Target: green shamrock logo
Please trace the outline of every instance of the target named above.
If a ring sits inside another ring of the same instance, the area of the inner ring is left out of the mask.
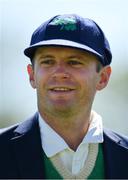
[[[73,31],[77,29],[76,22],[76,20],[72,17],[60,18],[62,17],[58,17],[56,18],[51,22],[49,23],[52,25],[60,25],[61,26],[60,30],[62,30]]]

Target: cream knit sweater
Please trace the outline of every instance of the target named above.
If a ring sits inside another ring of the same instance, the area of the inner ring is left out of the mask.
[[[81,170],[77,175],[74,175],[66,168],[57,154],[51,158],[50,159],[54,166],[61,176],[65,179],[87,179],[88,175],[89,176],[93,169],[95,165],[96,160],[98,153],[98,144],[89,144],[89,150],[88,154],[87,159],[84,166]]]

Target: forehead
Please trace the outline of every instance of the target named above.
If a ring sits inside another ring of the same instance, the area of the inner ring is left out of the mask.
[[[81,56],[91,58],[97,59],[96,55],[93,54],[84,50],[83,50],[76,48],[69,47],[59,46],[42,46],[44,47],[40,47],[36,50],[35,55],[35,56],[42,55],[51,55],[56,56],[61,55],[66,57],[67,56],[71,56],[69,55],[76,56]]]

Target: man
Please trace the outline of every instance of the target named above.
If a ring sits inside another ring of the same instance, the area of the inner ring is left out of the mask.
[[[128,178],[128,139],[109,130],[103,129],[101,116],[92,110],[92,106],[96,92],[102,90],[107,86],[111,73],[111,69],[110,65],[112,56],[108,41],[100,27],[92,20],[83,18],[77,15],[71,14],[59,15],[52,18],[44,23],[33,33],[30,45],[24,52],[30,59],[32,63],[27,66],[31,86],[37,91],[37,96],[38,112],[30,119],[1,131],[0,140],[0,178],[35,179],[106,179],[124,179]]]

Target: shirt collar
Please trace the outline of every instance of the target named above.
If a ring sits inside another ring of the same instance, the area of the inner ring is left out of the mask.
[[[39,113],[39,123],[41,138],[42,147],[44,151],[47,156],[47,157],[51,157],[61,151],[69,147],[68,146],[67,144],[62,137],[53,130],[44,120]]]
[[[39,123],[41,138],[42,147],[44,151],[47,156],[47,157],[51,157],[60,152],[64,150],[65,149],[69,148],[69,147],[62,137],[53,130],[43,119],[39,113]],[[82,140],[81,144],[88,143],[102,143],[103,141],[103,131],[102,120],[101,116],[96,113],[97,112],[92,111],[91,115],[91,119],[89,128],[87,133],[83,139],[83,142]]]
[[[103,128],[102,117],[94,111],[92,111],[91,114],[91,119],[89,128],[87,133],[83,139],[82,143],[102,143],[103,141]]]

